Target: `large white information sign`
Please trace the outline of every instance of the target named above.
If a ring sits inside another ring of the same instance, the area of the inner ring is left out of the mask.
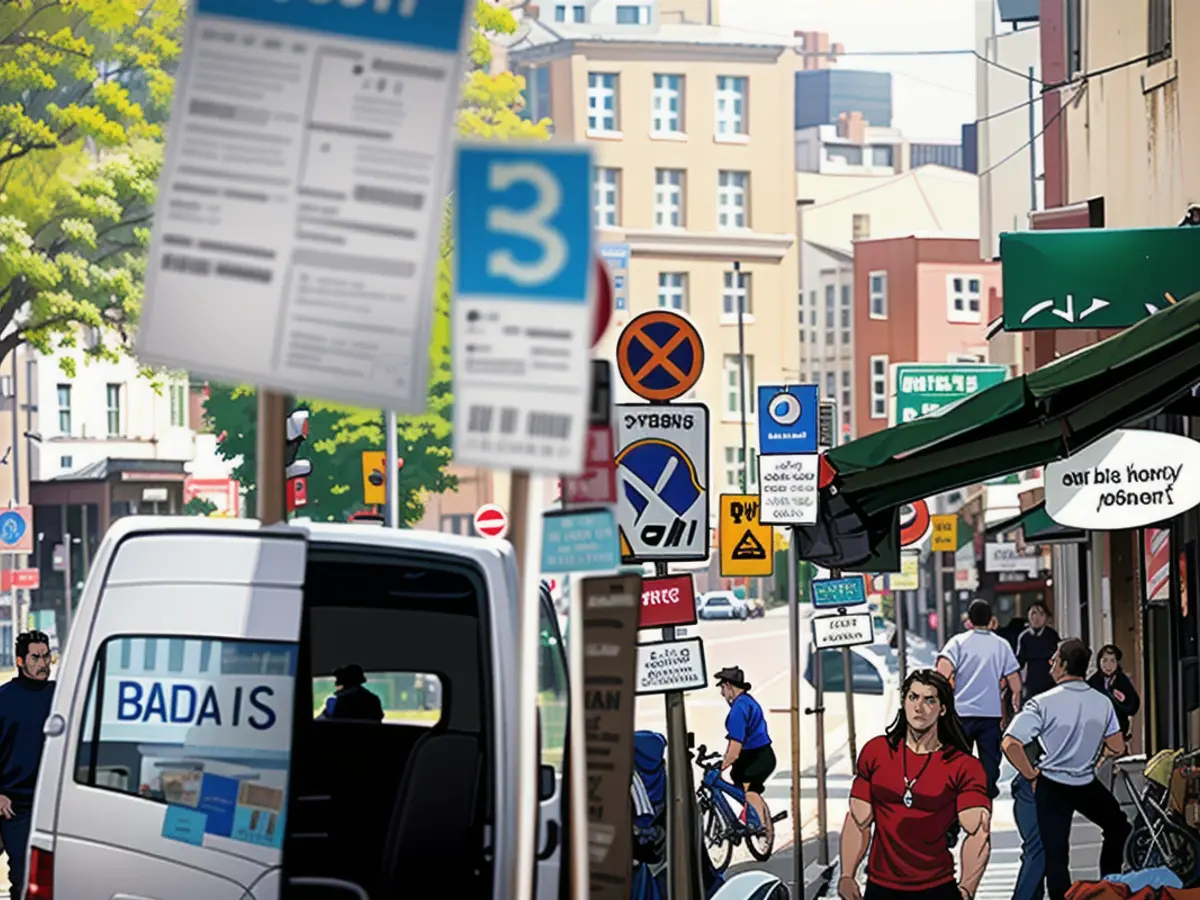
[[[627,560],[652,561],[695,561],[708,559],[710,540],[708,476],[709,470],[709,420],[707,407],[699,404],[675,404],[667,405],[623,404],[616,407],[618,423],[618,450],[616,456],[618,483],[618,516],[622,555]]]
[[[839,615],[817,616],[812,619],[815,646],[820,649],[844,647],[872,644],[875,640],[875,634],[872,615],[868,612]]]
[[[448,150],[461,87],[462,49],[472,18],[475,0],[381,0],[328,3],[269,0],[195,0],[189,19],[161,177],[137,347],[140,360],[289,392],[408,412],[425,410],[438,246],[451,160]]]
[[[707,687],[707,681],[703,646],[700,637],[678,640],[639,644],[637,655],[637,695],[693,690]]]
[[[763,524],[782,525],[804,525],[815,524],[817,520],[819,491],[818,481],[819,471],[819,457],[815,454],[788,454],[784,455],[760,455],[759,464],[761,509],[759,521]]]
[[[588,424],[593,318],[589,301],[596,272],[592,248],[590,149],[586,145],[533,147],[512,144],[467,146],[459,149],[456,191],[456,294],[453,305],[454,457],[461,464],[571,475],[583,473]]]

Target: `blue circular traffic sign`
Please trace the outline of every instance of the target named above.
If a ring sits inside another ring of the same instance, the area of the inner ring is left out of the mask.
[[[27,528],[24,518],[21,514],[13,510],[6,510],[0,514],[0,544],[7,546],[14,546],[20,543],[26,532]]]

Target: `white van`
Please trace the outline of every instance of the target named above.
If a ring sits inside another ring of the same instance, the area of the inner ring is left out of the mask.
[[[29,872],[31,896],[68,900],[200,898],[211,900],[458,898],[512,900],[518,808],[513,788],[517,739],[517,578],[513,551],[507,543],[366,525],[320,524],[262,527],[252,520],[125,517],[109,529],[87,581],[63,656],[36,794]],[[566,666],[553,609],[543,595],[541,823],[538,895],[557,896],[563,831],[561,813],[567,699]],[[384,712],[384,721],[322,718],[338,667],[360,665]]]

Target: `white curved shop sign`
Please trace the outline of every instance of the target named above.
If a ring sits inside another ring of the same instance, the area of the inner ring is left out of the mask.
[[[1181,436],[1158,432],[1135,430],[1118,430],[1088,446],[1067,459],[1047,466],[1045,472],[1045,510],[1053,521],[1069,527],[1102,531],[1140,527],[1171,518],[1200,504],[1200,442]]]

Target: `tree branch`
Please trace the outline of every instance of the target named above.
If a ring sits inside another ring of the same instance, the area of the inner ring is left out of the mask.
[[[16,26],[10,33],[0,40],[0,44],[8,44],[13,36],[25,29],[39,14],[59,4],[53,0],[45,4],[34,9],[27,18]]]
[[[24,43],[36,44],[52,51],[75,55],[85,59],[91,58],[88,54],[71,48],[61,47],[46,39],[31,35],[14,32],[4,39],[0,44],[14,46]]]
[[[45,150],[54,149],[58,144],[43,143],[40,142],[18,147],[14,144],[15,149],[4,152],[0,157],[0,166],[21,158],[35,150]]]

